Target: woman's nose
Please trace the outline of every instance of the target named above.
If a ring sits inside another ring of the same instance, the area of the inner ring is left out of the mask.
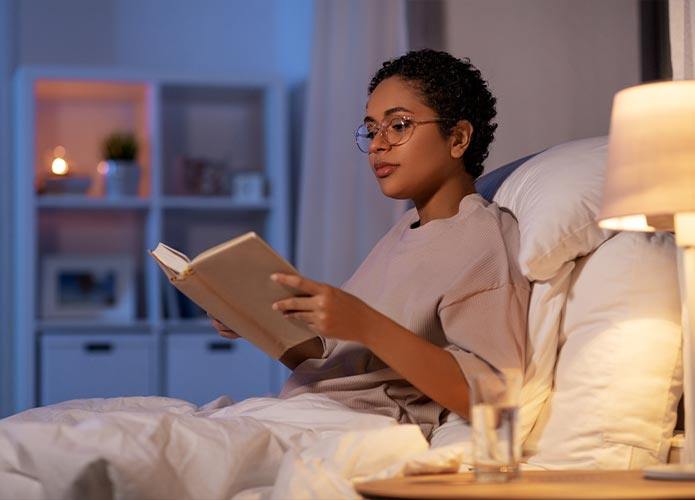
[[[390,148],[390,146],[384,138],[380,129],[375,135],[374,139],[370,142],[369,147],[369,153],[386,150]]]

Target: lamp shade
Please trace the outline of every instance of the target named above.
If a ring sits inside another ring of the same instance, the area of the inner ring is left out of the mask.
[[[689,80],[646,84],[628,88],[617,93],[614,98],[611,119],[607,162],[605,174],[603,199],[598,222],[603,228],[623,230],[674,231],[674,214],[695,214],[695,81]]]

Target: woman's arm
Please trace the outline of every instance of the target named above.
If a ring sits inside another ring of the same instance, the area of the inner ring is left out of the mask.
[[[451,353],[422,339],[389,318],[375,310],[356,297],[340,289],[296,275],[273,274],[273,280],[306,293],[308,297],[294,297],[276,302],[272,307],[288,316],[305,321],[318,335],[359,342],[368,348],[384,362],[430,398],[451,411],[465,417],[469,415],[469,390],[467,381],[458,364]]]

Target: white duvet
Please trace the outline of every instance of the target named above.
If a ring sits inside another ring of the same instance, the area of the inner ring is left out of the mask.
[[[425,472],[452,472],[458,470],[464,453],[463,445],[428,450],[429,445],[416,425],[397,425],[392,418],[355,412],[320,395],[305,394],[292,399],[256,398],[234,404],[224,396],[200,408],[181,400],[156,397],[76,400],[26,411],[0,421],[0,499],[265,499],[306,498],[359,498],[352,485],[362,479]]]

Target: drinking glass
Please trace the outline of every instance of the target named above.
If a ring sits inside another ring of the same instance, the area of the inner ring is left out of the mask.
[[[517,370],[503,370],[500,374],[489,373],[473,375],[470,382],[471,392],[471,421],[473,437],[473,461],[476,481],[487,482],[504,482],[518,477],[521,446],[519,435],[519,400],[522,382],[521,372]]]

